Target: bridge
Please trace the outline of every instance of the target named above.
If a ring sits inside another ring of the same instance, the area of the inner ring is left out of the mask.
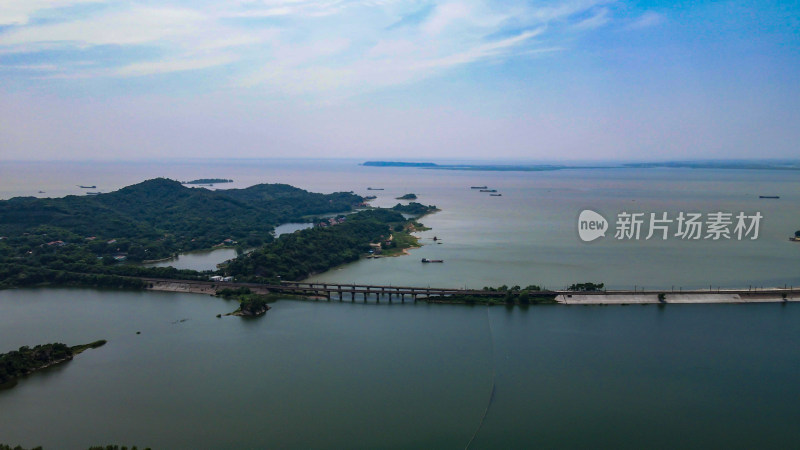
[[[334,295],[337,300],[343,300],[348,294],[353,301],[358,293],[365,299],[374,295],[377,300],[387,297],[390,302],[394,297],[404,301],[407,296],[415,301],[420,297],[463,295],[464,296],[493,296],[500,297],[505,296],[506,292],[498,291],[489,291],[469,289],[402,286],[384,285],[370,285],[304,282],[283,282],[275,289],[287,292],[296,292],[301,294],[322,296],[331,299]]]
[[[285,281],[278,284],[271,284],[174,279],[140,278],[145,282],[150,284],[152,289],[171,290],[162,288],[166,286],[177,287],[173,290],[212,293],[225,288],[247,288],[256,293],[282,293],[316,297],[340,301],[361,299],[365,300],[373,298],[379,302],[384,299],[404,301],[407,299],[415,301],[432,297],[461,296],[504,297],[507,292],[457,288],[330,283],[326,282],[299,282]],[[790,287],[779,288],[715,289],[711,286],[707,289],[673,289],[647,290],[641,289],[621,290],[585,291],[555,290],[529,291],[530,297],[556,297],[559,303],[572,304],[641,303],[703,303],[744,302],[765,299],[796,301],[800,298],[800,288]],[[695,298],[689,302],[688,297]]]
[[[421,298],[456,295],[502,297],[507,294],[503,291],[489,291],[468,289],[381,285],[326,283],[304,282],[282,282],[278,284],[270,284],[177,279],[141,278],[145,283],[153,285],[183,285],[187,287],[187,292],[192,290],[211,293],[223,288],[248,288],[257,293],[283,293],[326,298],[330,300],[350,300],[374,298],[378,301],[385,299],[392,301],[396,299],[403,302],[407,299],[415,301]],[[551,291],[540,291],[530,295],[552,296],[557,294]]]

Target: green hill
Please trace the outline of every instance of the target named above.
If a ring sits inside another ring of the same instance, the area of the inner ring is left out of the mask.
[[[86,284],[88,278],[74,274],[134,275],[165,276],[176,269],[163,269],[158,273],[145,273],[140,267],[115,265],[119,261],[135,262],[165,258],[179,252],[211,248],[222,245],[254,247],[273,241],[272,230],[280,223],[300,220],[304,216],[349,211],[364,199],[351,193],[318,194],[281,184],[263,184],[244,189],[220,190],[213,191],[202,188],[189,188],[176,181],[160,178],[142,182],[110,193],[96,195],[41,199],[29,197],[0,201],[0,286],[34,284],[53,279]],[[105,285],[119,285],[127,282],[118,278],[101,277],[87,282]]]

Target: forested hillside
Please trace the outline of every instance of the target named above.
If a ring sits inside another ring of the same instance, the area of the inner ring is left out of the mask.
[[[226,269],[226,273],[234,275],[238,281],[255,280],[299,280],[313,273],[322,272],[336,266],[357,260],[360,256],[370,250],[370,243],[386,243],[396,226],[402,227],[407,221],[399,212],[383,209],[374,209],[361,212],[348,216],[344,222],[331,227],[317,227],[299,231],[289,235],[284,235],[279,239],[249,254],[233,260]]]
[[[106,194],[46,199],[16,198],[0,202],[0,287],[27,285],[54,282],[60,284],[82,284],[135,287],[136,280],[124,279],[118,276],[151,276],[193,278],[200,274],[166,268],[146,268],[121,262],[134,263],[168,257],[177,253],[224,245],[248,247],[256,247],[273,241],[272,230],[280,223],[300,220],[304,216],[350,211],[364,199],[351,193],[317,194],[283,184],[261,184],[249,188],[211,191],[201,188],[188,188],[175,181],[161,178],[150,180]]]
[[[153,179],[106,194],[85,197],[71,196],[50,199],[18,198],[0,202],[0,246],[0,255],[22,257],[30,251],[34,254],[47,253],[40,246],[46,246],[54,250],[68,245],[85,247],[97,257],[123,255],[130,261],[164,258],[178,252],[207,248],[235,241],[250,247],[271,241],[273,227],[283,222],[298,220],[303,216],[345,211],[362,202],[362,198],[350,193],[316,194],[286,185],[257,185],[250,188],[212,191],[200,188],[188,188],[173,180]]]

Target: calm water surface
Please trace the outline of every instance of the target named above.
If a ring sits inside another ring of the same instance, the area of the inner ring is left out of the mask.
[[[144,266],[155,267],[174,267],[178,269],[185,269],[201,271],[209,270],[213,271],[218,269],[217,265],[234,258],[237,256],[235,248],[219,248],[213,250],[189,252],[180,254],[176,257],[161,261],[143,264]],[[283,234],[289,233],[308,228],[314,225],[310,223],[286,223],[275,227],[274,234],[277,237]]]
[[[421,220],[433,230],[421,234],[423,247],[412,252],[412,257],[366,260],[314,277],[319,281],[395,284],[444,287],[529,284],[560,288],[583,281],[605,282],[610,288],[649,288],[653,289],[800,285],[800,245],[787,240],[800,226],[800,173],[791,171],[676,169],[588,169],[539,172],[468,172],[358,166],[358,161],[204,161],[145,163],[4,163],[0,168],[0,198],[18,195],[63,195],[83,192],[77,184],[91,184],[106,192],[159,175],[181,180],[210,177],[233,178],[235,182],[218,187],[241,188],[258,183],[286,183],[317,192],[354,191],[360,195],[376,195],[375,206],[393,206],[402,194],[416,192],[420,202],[439,206],[443,210]],[[600,212],[612,221],[619,212],[668,212],[674,217],[679,211],[707,213],[721,211],[763,214],[759,240],[684,241],[674,238],[664,241],[618,241],[606,238],[586,245],[577,239],[577,216],[585,207]],[[214,252],[190,263],[195,267],[211,268],[231,256]],[[501,192],[503,197],[491,197],[468,188],[484,184]],[[445,259],[445,265],[420,265],[420,258]],[[780,200],[759,200],[758,195],[780,195]],[[382,191],[367,191],[369,186],[386,189]]]
[[[70,449],[110,443],[168,448],[464,448],[474,435],[471,448],[565,447],[569,448],[794,447],[799,440],[800,307],[796,305],[670,305],[666,306],[489,308],[415,304],[280,301],[260,320],[214,316],[235,310],[235,304],[203,295],[66,289],[0,290],[0,353],[25,345],[61,341],[71,345],[108,338],[107,346],[81,354],[74,361],[24,380],[14,389],[0,392],[0,442]],[[795,172],[667,169],[622,169],[516,173],[435,171],[358,166],[354,161],[221,162],[57,164],[4,163],[0,168],[0,196],[81,194],[77,184],[95,184],[103,193],[159,175],[183,180],[210,177],[234,178],[233,189],[267,181],[286,183],[317,192],[351,191],[376,196],[376,206],[394,206],[396,197],[411,192],[443,210],[421,220],[433,229],[420,234],[423,246],[405,257],[364,260],[315,276],[315,280],[446,287],[536,283],[555,288],[581,281],[602,281],[612,287],[661,288],[800,284],[800,246],[786,240],[800,225],[800,177]],[[687,242],[678,240],[621,242],[608,239],[585,245],[577,239],[575,218],[587,207],[613,218],[618,212],[762,212],[761,236],[757,241]],[[180,261],[205,269],[233,256],[221,251],[181,256]],[[490,197],[468,188],[486,184],[504,196]],[[420,264],[422,257],[446,260],[444,264]],[[757,195],[781,195],[781,200],[761,201]]]
[[[4,351],[36,342],[64,341],[72,345],[106,337],[108,345],[81,354],[72,362],[22,380],[14,389],[0,392],[0,435],[5,442],[67,449],[112,442],[168,448],[464,448],[478,428],[495,383],[495,394],[471,448],[565,447],[570,448],[791,447],[800,439],[797,372],[800,367],[800,308],[796,305],[670,305],[666,306],[489,308],[418,304],[278,301],[263,319],[215,318],[216,314],[231,311],[236,305],[213,297],[187,294],[123,292],[74,289],[33,289],[0,292],[0,342]]]

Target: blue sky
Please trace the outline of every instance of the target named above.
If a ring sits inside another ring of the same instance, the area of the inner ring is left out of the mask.
[[[341,157],[395,159],[640,160],[755,158],[797,158],[800,139],[800,8],[798,2],[715,2],[553,1],[291,0],[177,1],[4,0],[0,4],[0,159],[136,159],[160,157]]]

